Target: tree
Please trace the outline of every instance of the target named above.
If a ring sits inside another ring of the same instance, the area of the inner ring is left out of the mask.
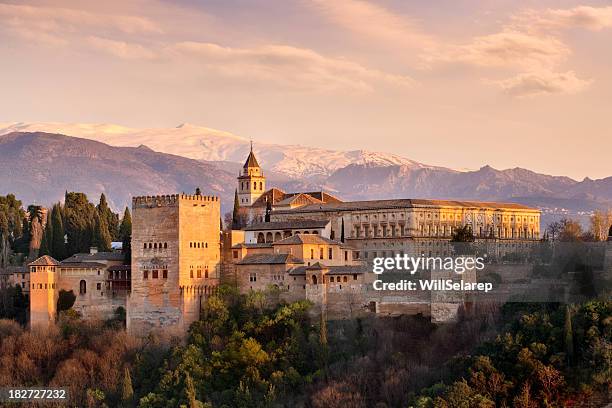
[[[76,300],[76,297],[73,291],[60,290],[57,302],[57,312],[65,311],[71,309],[74,304]]]
[[[565,242],[573,242],[582,241],[584,233],[582,227],[579,222],[571,219],[562,219],[560,222],[561,228],[559,232],[559,240]]]
[[[111,238],[111,241],[119,238],[119,217],[109,208],[106,197],[103,192],[100,197],[99,203],[96,208],[101,219],[105,220],[107,227],[109,233]]]
[[[48,255],[52,256],[53,234],[53,223],[48,215],[46,224],[45,224],[42,236],[41,241],[39,252],[39,256]]]
[[[608,233],[608,229],[612,223],[612,208],[606,212],[599,210],[594,211],[590,218],[590,231],[594,238],[598,241],[605,241],[607,237]]]
[[[467,225],[464,225],[466,226],[456,228],[453,233],[451,241],[454,242],[474,242],[475,240],[471,227]]]
[[[238,194],[237,189],[235,189],[235,193],[233,210],[232,217],[232,229],[240,229],[241,225],[239,220],[240,216],[240,208]]]
[[[568,304],[565,309],[564,335],[564,342],[566,357],[569,366],[573,360],[574,352],[573,332],[572,325],[572,316],[571,309]]]
[[[88,252],[91,247],[94,229],[96,209],[88,200],[86,195],[82,193],[71,192],[67,192],[65,197],[64,210],[65,219],[64,227],[68,238],[67,247],[67,257],[77,253],[81,253]]]
[[[53,234],[51,238],[50,252],[53,257],[58,260],[62,260],[66,258],[65,233],[63,224],[62,215],[61,205],[58,203],[53,206],[51,213],[50,222],[52,226]]]
[[[134,394],[130,372],[127,366],[124,369],[124,373],[122,382],[121,395],[121,401],[126,404],[130,403],[132,399]]]
[[[95,217],[94,237],[93,241],[94,245],[98,248],[98,250],[103,252],[107,252],[111,250],[111,236],[108,227],[107,223],[106,218],[101,216],[98,213]]]
[[[549,224],[546,229],[552,241],[556,241],[559,237],[560,232],[562,229],[562,225],[560,221],[554,221]]]
[[[345,241],[345,229],[344,218],[342,218],[341,225],[341,236],[340,241],[344,243]]]
[[[124,255],[124,264],[128,265],[131,264],[131,247],[132,225],[131,214],[129,208],[126,206],[119,231],[120,236],[122,243],[122,251]]]

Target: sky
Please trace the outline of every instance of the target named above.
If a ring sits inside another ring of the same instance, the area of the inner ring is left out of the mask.
[[[576,179],[612,177],[612,4],[604,2],[487,0],[443,0],[432,2],[417,0],[183,0],[165,1],[149,0],[89,2],[77,1],[0,1],[0,122],[66,122],[111,123],[134,127],[173,127],[185,122],[227,131],[259,141],[343,149],[364,149],[398,154],[423,163],[461,169],[476,169],[487,164],[499,169],[521,167],[544,173],[569,176]]]

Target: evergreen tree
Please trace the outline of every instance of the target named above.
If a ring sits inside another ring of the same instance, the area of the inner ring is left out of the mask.
[[[573,359],[574,351],[573,334],[572,323],[572,319],[571,308],[568,304],[565,309],[564,337],[564,341],[565,349],[568,365],[571,365]]]
[[[122,384],[121,397],[122,403],[128,404],[132,399],[134,394],[130,372],[127,366],[124,369],[124,374]]]
[[[345,241],[345,229],[344,218],[342,218],[341,227],[341,237],[340,241],[344,243]]]
[[[53,232],[53,224],[51,220],[49,215],[43,231],[39,252],[39,256],[47,255],[52,256]]]
[[[107,252],[111,250],[111,236],[109,232],[107,223],[106,218],[96,214],[95,219],[94,237],[93,242],[99,251],[103,252]]]
[[[186,373],[185,382],[185,391],[188,402],[188,408],[200,408],[202,404],[197,400],[196,395],[195,388],[193,382],[189,373]]]
[[[120,238],[122,242],[122,251],[124,255],[124,264],[129,265],[131,262],[131,246],[132,224],[130,209],[126,206],[123,217],[119,231]]]
[[[53,257],[58,260],[62,260],[66,258],[65,238],[65,234],[62,217],[61,205],[59,203],[53,206],[50,216],[50,221],[52,228],[53,233],[50,247],[50,251]]]
[[[64,227],[68,239],[66,256],[70,256],[76,253],[80,253],[88,252],[91,246],[94,233],[96,209],[88,200],[86,195],[82,193],[71,192],[66,194],[64,209]]]
[[[119,216],[116,214],[109,208],[106,197],[102,192],[98,206],[96,208],[100,217],[105,219],[108,230],[111,237],[111,241],[119,238]]]
[[[239,212],[240,210],[239,201],[237,189],[235,191],[234,203],[232,217],[232,229],[240,229],[240,224],[239,219],[240,215]]]

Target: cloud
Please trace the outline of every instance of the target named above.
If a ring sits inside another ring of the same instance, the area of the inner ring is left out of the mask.
[[[350,31],[362,34],[364,38],[382,41],[390,45],[396,45],[426,48],[436,45],[434,39],[419,29],[416,23],[405,16],[400,16],[378,5],[360,0],[309,0],[307,3],[324,16],[336,24]]]
[[[514,77],[497,81],[486,80],[487,83],[498,86],[506,93],[512,96],[522,98],[550,94],[575,94],[587,88],[593,82],[590,80],[585,80],[578,78],[574,72],[570,71],[563,73],[542,71],[538,72],[522,73]]]
[[[219,74],[237,78],[273,81],[288,86],[305,90],[326,91],[337,89],[347,89],[361,91],[371,91],[378,85],[386,85],[410,87],[416,82],[408,76],[391,74],[378,70],[365,67],[355,62],[342,58],[332,58],[324,56],[312,50],[284,45],[269,45],[253,48],[238,48],[224,47],[217,44],[200,42],[183,42],[175,45],[172,50],[179,55],[189,57],[195,62],[203,65]]]
[[[36,6],[13,4],[0,4],[0,28],[13,35],[21,38],[30,43],[40,43],[44,45],[65,45],[75,39],[82,37],[84,33],[102,33],[130,35],[137,34],[159,34],[163,32],[160,26],[151,20],[141,16],[95,13],[82,10],[69,8]]]
[[[520,67],[524,68],[543,67],[551,67],[566,59],[570,53],[570,49],[556,38],[549,36],[539,36],[517,31],[503,31],[498,33],[475,37],[468,44],[449,46],[441,54],[430,56],[434,60],[466,63],[478,66],[489,67]]]
[[[123,59],[153,59],[159,56],[156,52],[140,44],[113,40],[90,35],[87,40],[90,45],[96,49],[100,50],[116,57]]]
[[[575,28],[581,28],[596,31],[612,27],[612,6],[602,7],[578,6],[578,7],[567,9],[527,10],[513,17],[513,24],[526,30],[551,30]]]

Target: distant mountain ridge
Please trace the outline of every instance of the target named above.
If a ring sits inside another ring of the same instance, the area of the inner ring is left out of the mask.
[[[118,208],[128,203],[131,195],[190,191],[197,186],[221,197],[225,211],[231,209],[236,176],[249,150],[249,141],[229,133],[189,125],[167,130],[137,130],[107,125],[0,124],[0,172],[9,176],[0,178],[0,194],[16,191],[22,200],[48,203],[60,198],[66,188],[97,195],[104,190]],[[546,175],[519,168],[498,170],[486,165],[475,171],[462,171],[426,165],[398,156],[361,151],[343,152],[305,147],[257,144],[256,154],[268,178],[268,187],[277,186],[287,191],[326,190],[345,200],[367,200],[389,198],[431,198],[517,202],[542,208],[545,222],[567,215],[584,219],[588,213],[598,208],[612,208],[612,177],[596,180],[576,181],[568,177]],[[8,133],[13,129],[27,129],[65,126],[62,131],[85,134],[86,139],[46,133]],[[158,151],[160,146],[168,150],[189,153],[190,158]],[[111,146],[90,139],[100,139],[112,144],[133,146]]]
[[[242,162],[248,154],[250,147],[250,140],[224,131],[183,123],[175,128],[157,129],[136,129],[109,124],[19,123],[0,123],[0,135],[15,132],[42,132],[55,133],[95,140],[114,146],[135,146],[144,145],[156,151],[204,161],[219,161]],[[294,145],[284,145],[261,143],[255,143],[254,150],[261,164],[267,169],[295,179],[313,179],[319,181],[329,176],[335,171],[351,164],[372,164],[378,166],[402,165],[417,168],[437,168],[392,154],[372,152],[362,150],[342,151]]]

